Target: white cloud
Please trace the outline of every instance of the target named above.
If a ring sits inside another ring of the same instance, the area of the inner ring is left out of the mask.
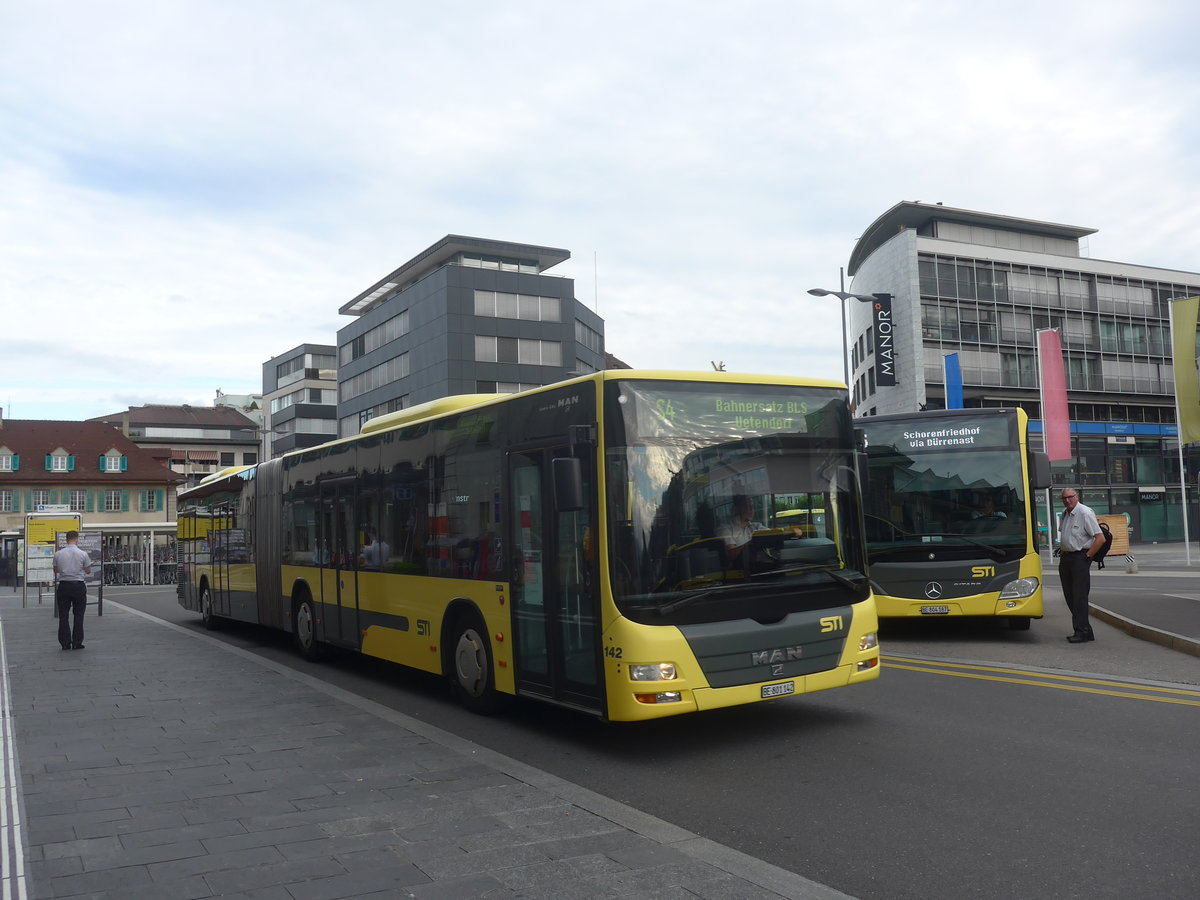
[[[73,3],[8,4],[0,14],[0,291],[6,364],[0,399],[22,417],[85,417],[137,402],[209,402],[217,387],[234,394],[258,389],[264,360],[304,341],[333,342],[339,305],[447,232],[565,247],[574,259],[552,271],[575,278],[579,299],[599,302],[611,352],[635,364],[787,372],[841,378],[837,304],[806,296],[808,286],[834,287],[855,240],[874,218],[902,198],[1097,227],[1091,255],[1192,269],[1200,255],[1195,126],[1199,78],[1186,36],[1196,32],[1196,12],[1181,2],[1003,3],[864,2],[846,6],[790,2],[617,2],[563,12],[560,3],[283,2],[279,0]]]

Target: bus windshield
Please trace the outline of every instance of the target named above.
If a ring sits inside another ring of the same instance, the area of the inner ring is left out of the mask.
[[[644,622],[714,621],[719,619],[780,617],[790,612],[863,600],[869,593],[862,547],[850,423],[844,393],[832,388],[621,381],[610,385],[606,405],[606,472],[610,567],[615,600],[625,615]]]
[[[867,485],[863,496],[870,559],[900,559],[933,550],[958,549],[977,556],[982,548],[998,560],[1019,557],[1027,551],[1027,529],[1024,479],[1014,418],[999,415],[957,416],[936,420],[897,422],[862,420],[867,443]]]

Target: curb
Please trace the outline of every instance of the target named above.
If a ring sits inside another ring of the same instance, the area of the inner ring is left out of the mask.
[[[1195,639],[1154,628],[1120,615],[1091,603],[1089,606],[1091,615],[1135,637],[1181,652],[1200,657],[1200,640]]]

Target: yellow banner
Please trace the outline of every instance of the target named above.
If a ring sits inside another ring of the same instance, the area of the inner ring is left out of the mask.
[[[54,545],[56,541],[56,533],[80,529],[80,518],[72,516],[61,518],[32,518],[28,521],[26,539],[29,544],[42,545]]]
[[[1186,444],[1200,441],[1200,379],[1197,372],[1197,323],[1200,310],[1200,296],[1176,300],[1170,303],[1173,367],[1178,415],[1179,436],[1181,443]]]

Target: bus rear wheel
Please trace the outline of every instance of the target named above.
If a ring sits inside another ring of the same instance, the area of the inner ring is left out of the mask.
[[[301,656],[308,661],[318,661],[324,654],[324,646],[317,637],[317,619],[313,602],[310,598],[305,597],[297,603],[294,619],[294,637],[297,649]]]
[[[211,593],[206,584],[201,590],[199,601],[199,609],[203,626],[208,630],[216,630],[220,625],[220,618],[214,614]]]
[[[500,711],[506,705],[506,698],[495,689],[494,672],[490,646],[486,636],[486,631],[475,616],[466,616],[458,620],[452,632],[450,680],[456,697],[463,706],[475,713],[489,715]]]

